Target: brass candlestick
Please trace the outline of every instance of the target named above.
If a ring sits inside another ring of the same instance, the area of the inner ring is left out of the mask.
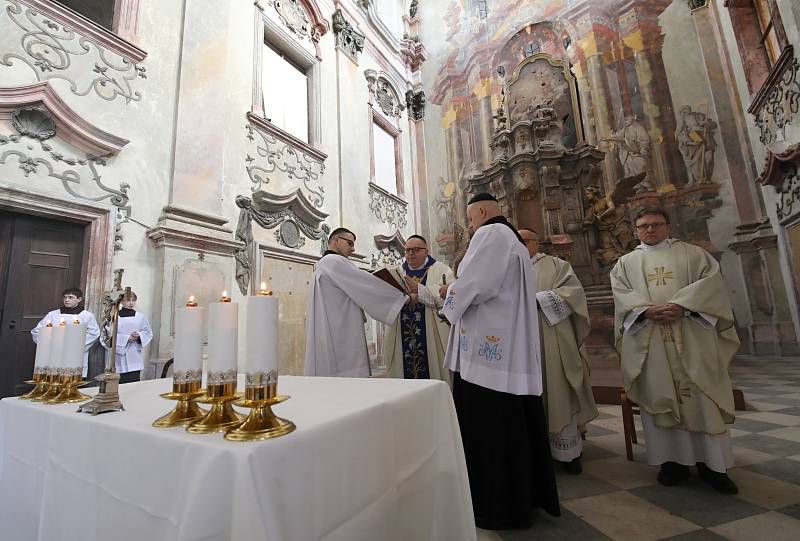
[[[56,396],[46,401],[47,404],[76,403],[88,400],[92,398],[78,391],[78,387],[88,384],[82,380],[82,368],[73,368],[71,369],[64,369],[60,377],[61,389],[60,393]]]
[[[277,372],[273,370],[266,374],[262,372],[247,374],[246,379],[245,399],[235,402],[238,406],[250,408],[250,413],[243,423],[227,431],[224,437],[230,441],[255,441],[269,439],[288,434],[294,431],[296,427],[293,422],[277,417],[273,412],[271,407],[290,398],[289,396],[277,394]]]
[[[45,385],[46,389],[45,393],[36,398],[31,401],[44,402],[51,400],[60,394],[62,389],[61,376],[61,370],[57,368],[49,368],[45,376]]]
[[[39,368],[34,370],[33,379],[25,382],[36,386],[29,392],[19,397],[20,399],[29,400],[35,400],[46,394],[49,388],[46,379],[46,369]]]
[[[153,427],[170,427],[187,425],[204,417],[209,412],[197,406],[196,401],[206,393],[201,389],[202,379],[202,370],[177,372],[173,375],[173,392],[161,394],[161,397],[170,400],[176,400],[177,402],[173,410],[153,422]]]
[[[188,425],[186,429],[189,433],[202,434],[217,432],[223,432],[241,423],[244,417],[233,410],[232,403],[242,396],[236,394],[236,370],[231,370],[224,373],[209,373],[205,397],[198,399],[199,402],[211,405],[211,409],[201,418]]]

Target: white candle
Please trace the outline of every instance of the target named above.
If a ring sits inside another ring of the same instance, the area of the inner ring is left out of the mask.
[[[176,312],[175,336],[174,363],[173,372],[181,372],[202,370],[203,330],[204,313],[205,309],[196,305],[191,296],[189,304],[195,304],[194,306],[179,307]]]
[[[77,320],[66,325],[64,333],[62,351],[63,368],[82,368],[83,364],[83,356],[85,345],[86,326],[81,323]]]
[[[246,369],[248,373],[278,371],[278,341],[279,309],[278,299],[271,296],[258,295],[248,297],[246,311]]]
[[[237,371],[238,325],[238,303],[231,303],[226,291],[222,296],[226,301],[209,304],[208,332],[208,351],[207,372],[226,372],[230,370]]]
[[[42,328],[39,334],[36,350],[34,369],[41,369],[50,366],[50,359],[52,346],[53,332],[53,326],[49,321],[47,325]]]
[[[53,369],[62,368],[63,366],[63,359],[64,353],[63,349],[65,332],[66,329],[65,324],[65,320],[61,318],[60,323],[53,327],[49,367]]]

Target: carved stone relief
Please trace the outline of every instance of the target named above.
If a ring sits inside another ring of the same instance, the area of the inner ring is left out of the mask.
[[[404,253],[405,240],[401,232],[398,230],[391,236],[377,235],[373,237],[375,246],[378,252],[371,254],[371,269],[401,265]]]
[[[409,117],[414,121],[424,120],[426,99],[424,91],[420,90],[416,92],[412,90],[408,90],[406,93],[406,106],[409,112]]]
[[[393,87],[385,77],[374,70],[369,69],[365,71],[365,77],[367,80],[370,97],[370,103],[377,102],[380,109],[386,116],[400,118],[405,106],[401,101],[398,94]],[[424,93],[422,97],[424,110]]]
[[[275,238],[281,244],[292,249],[304,246],[306,238],[321,241],[320,253],[324,252],[330,228],[322,222],[329,216],[311,204],[300,188],[288,195],[277,195],[262,191],[256,191],[252,198],[236,196],[236,204],[240,209],[240,216],[235,235],[237,240],[243,243],[243,247],[234,252],[236,263],[236,280],[242,294],[247,294],[253,268],[253,244],[252,221],[264,228],[269,229],[279,228],[275,231]]]
[[[17,0],[5,0],[6,6],[4,10],[19,32],[17,51],[9,52],[0,57],[0,66],[10,67],[20,63],[27,65],[32,71],[38,81],[61,79],[70,83],[70,91],[77,96],[85,96],[93,92],[102,99],[112,101],[120,96],[126,103],[142,100],[141,92],[134,88],[140,79],[146,79],[146,69],[140,65],[107,50],[81,36],[71,29],[55,22],[36,10],[22,4]]]
[[[757,181],[763,185],[773,186],[777,194],[776,209],[778,218],[784,225],[800,219],[800,143],[790,147],[782,153],[776,153],[768,152],[764,171]]]
[[[372,212],[382,223],[386,223],[399,230],[404,228],[407,224],[407,203],[398,197],[387,192],[373,183],[369,183],[368,191],[370,198],[369,208]]]
[[[749,112],[755,115],[755,121],[760,130],[760,142],[766,145],[785,139],[785,126],[794,122],[800,110],[800,65],[791,48],[787,47],[787,51],[782,55],[762,89],[754,99]]]
[[[365,35],[357,32],[351,23],[346,20],[341,10],[337,8],[332,17],[332,28],[335,35],[335,39],[336,47],[343,51],[347,56],[357,63],[359,54],[363,51],[365,40]]]
[[[318,155],[313,155],[309,152],[289,145],[251,123],[247,123],[246,128],[247,138],[255,148],[245,156],[245,168],[253,185],[251,191],[256,192],[269,182],[267,175],[276,171],[284,172],[289,179],[296,179],[302,181],[304,190],[308,199],[315,208],[322,208],[324,201],[324,187],[321,182],[325,167],[323,159]]]
[[[297,0],[269,0],[268,4],[273,7],[286,27],[297,36],[302,39],[310,38],[310,21],[305,9],[301,6]]]

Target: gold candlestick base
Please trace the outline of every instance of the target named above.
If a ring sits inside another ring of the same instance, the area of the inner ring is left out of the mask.
[[[78,387],[88,384],[88,382],[82,381],[81,377],[77,375],[77,378],[73,377],[68,381],[62,383],[62,391],[55,397],[44,402],[50,404],[75,403],[89,400],[91,397],[78,391]]]
[[[223,432],[241,423],[244,417],[233,410],[232,402],[243,396],[236,393],[236,382],[230,383],[208,384],[205,392],[206,396],[197,400],[200,402],[211,405],[211,409],[200,419],[189,424],[186,429],[189,433],[204,434],[219,432]]]
[[[273,413],[271,406],[289,399],[289,395],[281,395],[270,398],[256,399],[245,399],[237,401],[236,405],[252,409],[243,423],[227,431],[224,438],[230,441],[256,441],[274,438],[293,432],[296,428],[293,422],[278,417]]]
[[[52,381],[45,384],[47,388],[46,392],[37,398],[32,399],[32,401],[43,402],[48,402],[57,397],[61,393],[63,386],[60,381]]]
[[[151,424],[155,427],[167,427],[184,426],[199,420],[209,413],[208,411],[201,408],[196,404],[196,400],[205,394],[204,390],[199,389],[193,391],[181,392],[177,391],[161,394],[160,397],[170,400],[176,400],[177,402],[173,410],[158,419]]]
[[[26,400],[35,400],[43,396],[48,390],[48,384],[44,380],[44,378],[37,379],[25,381],[26,384],[31,384],[35,386],[31,391],[19,397],[19,399]]]

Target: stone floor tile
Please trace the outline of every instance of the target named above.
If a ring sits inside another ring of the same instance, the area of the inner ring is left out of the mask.
[[[778,395],[774,396],[767,396],[758,400],[763,402],[783,405],[787,407],[800,407],[800,399],[791,398],[787,398],[786,395]]]
[[[589,438],[597,436],[600,436],[612,434],[617,434],[619,433],[614,431],[592,423],[587,426],[587,435]]]
[[[798,461],[800,461],[800,454],[796,455],[794,455],[789,457],[785,457],[787,458]]]
[[[601,446],[594,443],[593,440],[590,439],[584,442],[582,454],[582,460],[595,460],[614,457],[618,455],[616,453]],[[623,437],[619,434],[614,433],[610,434],[617,437]]]
[[[773,412],[761,411],[757,412],[749,412],[738,415],[739,418],[747,419],[786,426],[800,426],[800,416],[787,415]]]
[[[782,428],[787,425],[783,425],[759,421],[739,416],[733,425],[735,429],[748,432],[764,432],[764,431]]]
[[[765,386],[760,388],[760,392],[762,392],[765,394],[768,392],[781,394],[785,394],[794,393],[798,392],[798,385],[788,385],[784,384],[772,385]]]
[[[653,541],[700,529],[699,526],[685,519],[671,514],[667,511],[642,499],[627,491],[621,491],[612,493],[565,502],[563,506],[601,532],[612,539],[619,540]]]
[[[776,510],[794,518],[800,520],[800,504],[797,504],[783,508]]]
[[[560,541],[569,540],[592,541],[611,541],[608,537],[563,507],[561,517],[552,517],[540,510],[535,513],[533,525],[529,530],[502,531],[498,532],[501,541]]]
[[[789,456],[800,453],[800,443],[761,434],[750,434],[743,436],[737,437],[732,440],[735,445],[746,447],[775,455],[781,457]]]
[[[709,528],[715,532],[732,541],[750,541],[767,539],[771,541],[797,541],[800,530],[800,521],[785,514],[776,512],[771,512],[754,516]]]
[[[800,427],[797,426],[793,427],[788,427],[778,428],[761,432],[761,434],[777,438],[785,439],[791,441],[800,443]]]
[[[729,475],[739,488],[739,494],[735,497],[763,508],[772,510],[782,508],[800,503],[800,486],[742,468],[734,468],[729,471]]]
[[[556,476],[559,498],[562,502],[576,499],[605,494],[617,491],[617,487],[605,481],[585,472],[578,475],[567,474],[556,468],[557,475]]]
[[[693,476],[678,486],[668,487],[657,485],[630,490],[631,493],[667,511],[672,514],[683,518],[695,524],[705,527],[722,524],[757,514],[765,512],[764,508],[733,497],[729,495],[720,494],[697,477],[693,472]]]
[[[731,438],[735,438],[747,435],[753,433],[744,430],[740,430],[736,428],[729,428],[728,432],[729,432]]]
[[[800,400],[800,391],[797,392],[781,395],[782,399],[783,398],[795,399]]]
[[[497,533],[493,531],[477,528],[477,541],[503,541],[503,538]]]
[[[727,541],[726,538],[719,535],[707,529],[702,529],[680,535],[667,538],[661,541]]]
[[[583,467],[585,472],[623,489],[629,489],[656,484],[657,480],[658,468],[642,462],[632,462],[621,456],[613,458],[584,462]]]
[[[769,412],[777,410],[785,409],[784,405],[775,404],[771,404],[766,402],[756,401],[747,401],[748,410],[753,409],[759,412]],[[742,415],[739,412],[736,413],[740,416]]]
[[[766,475],[778,479],[800,485],[800,468],[797,461],[785,458],[781,458],[775,460],[757,463],[746,466],[745,469]]]
[[[609,435],[591,438],[591,442],[596,445],[600,446],[612,452],[616,455],[625,456],[625,443],[623,433]],[[646,451],[644,445],[640,443],[641,444],[633,444],[632,448],[635,462],[646,462]],[[642,442],[645,440],[640,440],[638,441]]]
[[[745,466],[758,463],[765,462],[777,459],[781,457],[753,449],[737,446],[735,440],[733,443],[733,448],[734,462],[735,466]]]
[[[778,413],[788,415],[800,416],[800,407],[785,407],[783,408],[778,410],[774,410],[775,413]]]

